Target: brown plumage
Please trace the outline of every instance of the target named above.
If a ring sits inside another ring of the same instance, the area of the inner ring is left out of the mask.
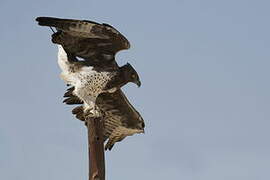
[[[105,147],[106,151],[107,149],[111,150],[115,143],[120,141],[124,139],[125,137],[130,136],[137,133],[144,133],[144,121],[141,116],[136,110],[130,103],[122,91],[119,90],[113,93],[105,93],[100,95],[97,99],[97,104],[101,110],[104,114],[104,141],[108,140]],[[72,87],[67,90],[64,96],[66,99],[63,101],[68,104],[82,104],[78,98],[71,93],[75,89]],[[83,106],[78,106],[71,111],[76,117],[78,119],[84,121],[85,119],[84,115]]]
[[[130,48],[130,44],[128,40],[118,31],[113,27],[107,24],[100,24],[96,22],[85,20],[64,19],[49,17],[38,17],[36,19],[41,26],[55,27],[58,31],[52,35],[52,42],[58,44],[62,45],[66,52],[71,56],[76,56],[82,58],[87,61],[88,59],[92,62],[98,62],[97,66],[98,65],[107,66],[111,66],[111,63],[114,64],[114,56],[118,51]],[[112,67],[117,67],[113,65]]]

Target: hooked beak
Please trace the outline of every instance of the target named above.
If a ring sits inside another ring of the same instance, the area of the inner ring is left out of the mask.
[[[140,80],[138,80],[134,83],[136,83],[139,88],[141,85],[141,84]]]

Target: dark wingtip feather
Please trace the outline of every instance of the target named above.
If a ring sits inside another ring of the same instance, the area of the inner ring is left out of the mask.
[[[39,16],[41,17],[37,17],[35,20],[39,22],[40,21],[41,21],[45,18],[50,18],[48,17],[43,17]]]
[[[111,145],[109,148],[109,151],[111,151],[114,145],[115,144]]]
[[[72,114],[84,113],[83,112],[83,106],[79,106],[77,107],[72,110]]]
[[[35,20],[39,22],[40,18],[43,18],[41,17],[37,17]]]
[[[35,19],[39,24],[39,25],[43,24],[45,22],[50,18],[48,17],[38,17]]]
[[[64,99],[63,103],[65,103],[69,105],[78,104],[83,104],[83,102],[79,99],[75,97],[72,97]]]
[[[106,143],[105,148],[105,150],[107,150],[111,151],[114,145],[114,143],[110,140]]]
[[[35,19],[38,23],[38,25],[42,26],[43,17],[38,17]]]
[[[49,17],[37,17],[36,20],[38,23],[38,25],[43,26],[53,26],[53,28],[56,24],[54,23],[56,22],[60,19],[59,18]]]
[[[63,102],[63,103],[70,104],[74,104],[71,102],[73,102],[72,98],[66,98],[68,99],[64,99]]]
[[[71,97],[73,95],[72,92],[73,91],[67,91],[64,95],[63,97]]]

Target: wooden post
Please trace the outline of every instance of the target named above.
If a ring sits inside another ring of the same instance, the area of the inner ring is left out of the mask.
[[[88,131],[88,140],[89,160],[89,180],[105,180],[105,162],[104,153],[103,134],[103,117],[95,118],[90,117],[86,117],[86,124]]]

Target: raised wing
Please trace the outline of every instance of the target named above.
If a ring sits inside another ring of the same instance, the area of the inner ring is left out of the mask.
[[[101,24],[94,22],[85,20],[63,19],[56,18],[50,17],[38,17],[36,19],[39,25],[43,26],[54,27],[57,29],[57,32],[52,35],[52,39],[53,43],[60,44],[64,47],[65,51],[72,55],[77,56],[86,60],[96,61],[105,60],[109,60],[114,59],[115,54],[119,51],[130,48],[130,44],[126,38],[118,31],[113,27],[107,24]]]
[[[124,139],[125,137],[130,136],[137,133],[144,133],[144,121],[141,116],[136,110],[130,103],[122,91],[119,90],[114,93],[105,93],[100,95],[97,99],[97,104],[101,110],[104,114],[105,123],[104,124],[104,141],[108,139],[105,148],[111,150],[115,143],[120,141]],[[63,96],[67,98],[63,101],[68,104],[80,104],[82,103],[77,97],[72,94],[73,88],[69,88],[67,92]],[[74,108],[72,112],[78,119],[84,121],[85,119],[82,106],[77,106],[79,107]]]

